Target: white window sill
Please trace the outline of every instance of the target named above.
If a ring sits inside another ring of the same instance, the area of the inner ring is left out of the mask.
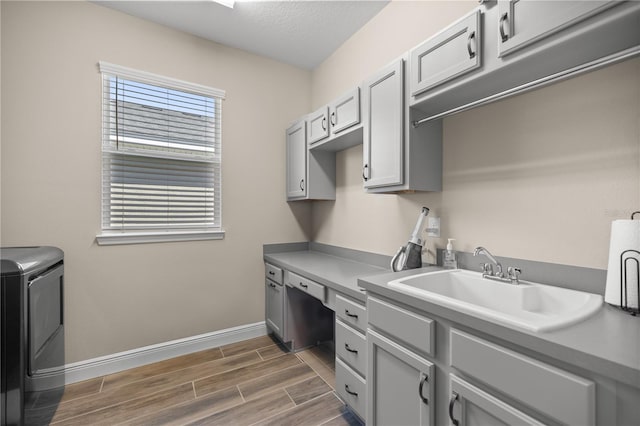
[[[224,239],[225,231],[221,230],[195,231],[168,231],[136,232],[105,231],[95,237],[98,245],[111,245],[134,244],[185,241],[215,240]]]

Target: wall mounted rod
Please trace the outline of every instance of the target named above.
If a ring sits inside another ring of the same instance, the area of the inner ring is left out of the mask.
[[[640,46],[636,46],[611,55],[604,57],[570,69],[553,74],[496,94],[469,103],[446,111],[441,113],[418,120],[412,122],[413,128],[418,127],[422,124],[477,107],[520,94],[571,78],[587,72],[594,71],[603,67],[627,60],[640,55]]]

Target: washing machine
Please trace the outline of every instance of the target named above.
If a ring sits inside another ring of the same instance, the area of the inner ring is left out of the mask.
[[[14,247],[0,248],[1,294],[0,302],[1,310],[0,320],[1,336],[0,354],[1,358],[0,380],[1,384],[1,425],[49,425],[64,390],[64,252],[56,247],[40,246],[36,247]]]

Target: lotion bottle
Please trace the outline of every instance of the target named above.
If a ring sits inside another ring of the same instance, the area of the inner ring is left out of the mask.
[[[449,238],[444,254],[443,265],[445,269],[458,269],[456,252],[453,249],[452,241],[455,241],[455,239]]]

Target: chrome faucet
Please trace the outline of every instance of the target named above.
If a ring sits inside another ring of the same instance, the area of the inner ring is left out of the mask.
[[[481,254],[485,255],[496,267],[495,274],[493,270],[493,265],[485,263],[483,266],[483,270],[484,274],[489,274],[493,276],[501,278],[504,277],[503,268],[501,264],[485,247],[479,246],[474,251],[473,255],[477,256]]]
[[[493,263],[486,263],[482,264],[482,277],[485,278],[503,282],[507,282],[513,284],[519,284],[519,277],[522,272],[520,268],[512,267],[507,267],[507,278],[503,271],[503,267],[501,264],[486,248],[479,246],[474,251],[473,255],[476,256],[483,254]],[[495,272],[494,269],[494,264],[495,266]]]

